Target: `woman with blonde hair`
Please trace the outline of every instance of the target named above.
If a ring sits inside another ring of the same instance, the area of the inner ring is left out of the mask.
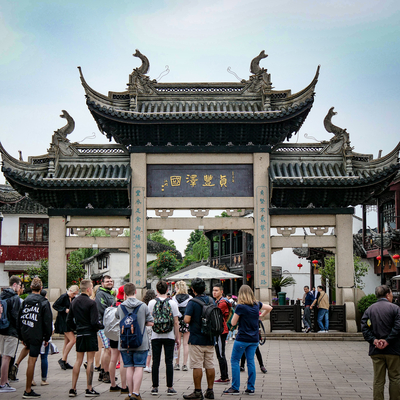
[[[253,395],[255,391],[256,370],[254,360],[255,353],[259,343],[259,319],[264,317],[272,310],[271,306],[257,301],[251,288],[247,285],[242,285],[239,290],[238,299],[238,303],[231,321],[232,326],[236,326],[239,323],[238,333],[232,350],[231,359],[232,381],[232,386],[223,392],[223,394],[230,395],[239,395],[240,383],[240,369],[239,362],[244,352],[246,355],[248,366],[248,373],[247,388],[243,394]],[[260,310],[264,311],[260,315]]]
[[[64,344],[63,348],[62,357],[58,362],[62,370],[73,369],[73,368],[67,361],[68,355],[75,343],[76,339],[73,331],[68,328],[66,321],[70,306],[71,303],[75,297],[75,296],[79,294],[79,287],[76,285],[72,285],[67,292],[63,294],[54,302],[53,306],[54,310],[58,311],[57,317],[55,323],[55,333],[64,334]]]
[[[185,315],[186,307],[189,301],[193,297],[188,294],[188,289],[185,281],[182,280],[175,283],[175,287],[176,295],[171,299],[178,304],[178,308],[181,315],[179,318],[179,330],[183,337],[183,362],[182,371],[188,371],[187,363],[189,351],[188,342],[190,334],[189,331],[189,326],[183,320]],[[174,368],[176,370],[180,370],[179,359],[180,361],[180,346],[178,350]]]

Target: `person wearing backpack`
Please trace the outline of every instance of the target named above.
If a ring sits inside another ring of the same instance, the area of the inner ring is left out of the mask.
[[[76,297],[71,303],[67,317],[67,327],[71,330],[77,332],[76,339],[76,360],[72,372],[72,387],[69,392],[69,397],[77,397],[77,392],[76,387],[80,369],[84,358],[85,353],[87,353],[87,367],[86,371],[87,383],[87,388],[85,393],[85,397],[95,397],[101,395],[92,387],[94,368],[94,357],[98,347],[97,334],[98,330],[103,328],[102,324],[99,320],[99,316],[96,302],[90,298],[93,291],[93,286],[92,281],[88,279],[83,279],[80,284],[81,295]]]
[[[147,356],[149,348],[149,339],[146,330],[146,326],[153,326],[153,318],[146,304],[136,298],[136,286],[132,283],[128,283],[124,285],[125,301],[118,306],[116,316],[120,321],[120,339],[118,348],[121,352],[124,366],[127,369],[126,378],[129,391],[128,395],[131,400],[141,400],[140,391],[143,375],[143,369],[146,365]]]
[[[22,397],[25,398],[37,398],[42,396],[31,389],[34,372],[36,362],[41,350],[42,342],[47,346],[52,334],[52,323],[53,317],[49,301],[43,296],[40,293],[42,289],[42,281],[38,278],[34,278],[31,283],[31,288],[32,292],[23,302],[19,312],[18,323],[18,334],[20,339],[29,351],[28,365],[26,372],[26,389]]]
[[[9,282],[10,287],[5,289],[1,294],[0,298],[3,309],[0,330],[0,354],[2,355],[1,362],[1,371],[2,371],[0,383],[0,393],[14,392],[16,389],[9,385],[8,376],[8,372],[11,359],[15,357],[18,345],[17,321],[21,303],[18,293],[22,285],[21,278],[14,275],[10,277]]]
[[[149,302],[149,309],[153,316],[154,322],[151,342],[152,346],[152,355],[153,359],[152,370],[152,386],[151,395],[158,395],[159,377],[159,370],[162,348],[164,347],[166,369],[167,395],[175,395],[177,393],[173,387],[173,367],[174,347],[179,348],[180,344],[179,321],[178,317],[180,315],[177,303],[169,299],[167,296],[168,285],[166,281],[161,280],[155,285],[159,296]]]
[[[175,283],[176,294],[173,296],[172,300],[178,304],[178,308],[181,315],[179,317],[179,331],[182,336],[181,345],[178,350],[176,359],[174,367],[174,370],[180,370],[179,359],[180,361],[180,351],[183,347],[183,360],[182,371],[188,371],[187,363],[189,352],[189,348],[188,343],[190,334],[189,331],[189,326],[184,321],[186,307],[192,296],[188,294],[188,290],[185,281],[182,280]]]
[[[221,310],[223,315],[224,323],[223,321],[224,328],[223,333],[216,338],[215,348],[217,357],[219,363],[221,378],[215,381],[214,383],[221,384],[226,384],[230,382],[228,371],[228,367],[226,358],[225,353],[226,340],[228,333],[228,329],[227,322],[232,315],[231,314],[232,309],[231,304],[227,299],[223,297],[223,286],[220,284],[215,284],[213,287],[213,296],[217,305]]]
[[[203,305],[215,305],[214,301],[211,297],[204,295],[205,287],[205,281],[200,278],[194,278],[191,283],[191,288],[195,296],[187,305],[184,320],[185,323],[189,324],[190,337],[189,338],[189,346],[190,366],[193,371],[194,390],[191,394],[182,396],[187,400],[194,400],[206,398],[209,399],[214,399],[214,394],[213,387],[215,378],[214,359],[214,339],[209,333],[204,331],[203,320]],[[203,371],[203,367],[206,369],[207,389],[203,397],[201,386]]]

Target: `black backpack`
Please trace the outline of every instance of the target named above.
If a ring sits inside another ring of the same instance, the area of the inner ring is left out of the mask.
[[[222,312],[220,308],[216,305],[211,297],[208,297],[209,301],[207,303],[203,300],[196,298],[190,300],[202,306],[201,323],[201,330],[202,334],[206,335],[211,339],[222,334],[224,330],[224,321]]]

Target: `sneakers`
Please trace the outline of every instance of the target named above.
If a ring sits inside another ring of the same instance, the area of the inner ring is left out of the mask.
[[[16,391],[16,389],[12,387],[7,383],[3,384],[5,385],[0,385],[0,393],[7,393]]]
[[[83,365],[86,370],[87,368],[87,362],[83,362],[85,363]]]
[[[183,371],[188,371],[188,367],[185,365],[183,365],[182,370]]]
[[[172,396],[177,394],[176,390],[172,388],[168,388],[166,394],[167,392],[167,396]]]
[[[151,373],[152,369],[151,367],[147,367],[147,365],[144,369],[144,372]]]
[[[202,400],[204,399],[203,395],[201,391],[195,391],[188,395],[183,395],[183,398],[186,400]]]
[[[35,392],[31,389],[31,390],[28,394],[25,390],[23,395],[22,398],[36,398],[41,397],[41,394],[39,394]]]
[[[142,399],[140,394],[137,395],[134,393],[133,392],[130,398],[130,400],[142,400]]]
[[[95,397],[100,396],[100,394],[92,388],[91,390],[87,389],[86,388],[85,397]]]
[[[105,383],[111,383],[109,372],[104,372],[102,382]]]
[[[112,392],[119,392],[121,391],[121,387],[119,387],[116,383],[116,386],[110,386],[110,387],[109,391]]]
[[[240,372],[246,371],[245,370],[245,368],[244,367],[240,367]]]
[[[305,333],[309,333],[311,330],[311,328],[309,327],[304,330]]]
[[[174,370],[180,370],[180,365],[179,364],[175,364],[174,366]]]
[[[251,395],[255,395],[255,391],[250,389],[246,389],[244,392],[244,394]]]
[[[208,399],[212,399],[216,398],[214,396],[214,391],[211,389],[207,389],[204,395],[204,398]]]
[[[69,392],[69,397],[76,397],[77,395],[77,391],[74,389],[70,389]]]
[[[65,370],[67,369],[65,365],[65,361],[64,361],[61,359],[59,359],[58,362],[61,368],[61,369]]]
[[[260,368],[263,373],[266,374],[267,372],[267,370],[265,366],[263,366]]]
[[[105,375],[104,371],[100,370],[99,373],[98,381],[103,381],[104,373]]]
[[[14,364],[15,365],[12,365],[10,370],[9,373],[9,379],[15,381],[17,379],[18,367],[18,366]]]
[[[231,386],[230,388],[222,392],[224,393],[221,394],[226,395],[238,395],[240,394],[239,390],[233,389]]]
[[[68,362],[65,362],[64,364],[67,370],[69,369],[73,369],[73,365],[72,367]]]
[[[214,381],[215,384],[225,384],[230,383],[230,379],[229,378],[227,379],[219,379]]]
[[[101,369],[101,365],[99,365],[99,366],[94,368],[94,371],[99,372],[100,372],[102,368]]]
[[[152,388],[150,393],[152,394],[150,395],[158,395],[158,388]]]
[[[121,388],[121,393],[128,393],[129,395],[129,388],[127,387],[125,388]]]

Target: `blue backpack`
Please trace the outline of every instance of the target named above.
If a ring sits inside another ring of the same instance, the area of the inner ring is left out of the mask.
[[[137,348],[141,346],[143,339],[143,335],[145,330],[145,326],[142,332],[138,322],[137,313],[141,305],[137,306],[133,311],[129,313],[124,305],[121,305],[121,308],[125,315],[123,319],[120,322],[120,339],[121,347],[125,349],[133,349]]]
[[[0,301],[3,311],[0,317],[0,330],[8,328],[10,324],[10,322],[7,317],[7,300],[0,300]]]

